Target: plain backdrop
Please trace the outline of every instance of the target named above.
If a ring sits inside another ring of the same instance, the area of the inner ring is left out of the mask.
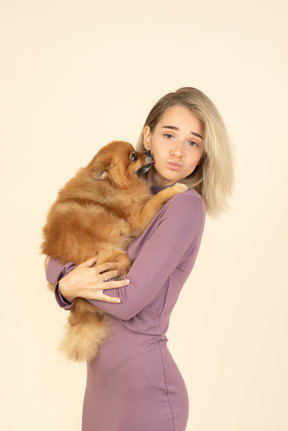
[[[229,0],[183,0],[109,1],[85,0],[0,0],[0,40],[1,216],[1,323],[1,402],[0,429],[7,431],[81,430],[82,403],[86,377],[85,365],[68,363],[57,351],[67,314],[57,306],[52,294],[47,290],[40,251],[41,232],[48,209],[56,197],[58,189],[82,166],[86,165],[99,148],[113,139],[125,139],[135,144],[146,116],[154,103],[163,95],[182,86],[194,86],[205,92],[219,108],[233,141],[236,163],[236,183],[230,212],[215,221],[208,218],[196,266],[185,285],[172,317],[168,336],[170,349],[186,381],[190,399],[190,416],[187,431],[284,431],[288,430],[287,315],[287,187],[288,129],[287,125],[288,75],[287,46],[287,0],[252,0],[248,2]]]

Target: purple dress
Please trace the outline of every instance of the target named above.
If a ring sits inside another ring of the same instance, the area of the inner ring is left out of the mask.
[[[90,301],[111,315],[110,336],[101,347],[98,357],[87,365],[87,382],[83,410],[83,431],[185,431],[188,418],[188,397],[184,381],[167,347],[166,333],[169,325],[169,319],[182,287],[190,273],[194,264],[200,244],[205,220],[205,207],[201,196],[193,189],[174,197],[162,208],[141,236],[130,244],[128,251],[132,266],[127,277],[131,280],[130,284],[123,288],[105,291],[109,296],[120,296],[121,304],[112,304],[99,301]],[[48,266],[47,277],[48,281],[55,283],[73,268],[73,264],[62,265],[51,259]],[[59,306],[69,310],[73,305],[67,303],[61,295],[57,285],[55,293]]]

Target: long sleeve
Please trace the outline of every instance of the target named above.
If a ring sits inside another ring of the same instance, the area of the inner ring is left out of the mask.
[[[127,277],[131,281],[129,285],[122,288],[105,290],[105,294],[122,299],[120,304],[116,304],[95,300],[89,300],[92,304],[121,320],[128,320],[134,317],[150,303],[168,280],[172,278],[176,268],[179,268],[177,283],[180,282],[182,287],[193,267],[201,241],[205,220],[205,208],[202,198],[193,190],[192,190],[176,196],[167,203],[159,212],[139,239],[135,240],[128,248],[128,254],[132,261],[132,265]],[[57,261],[51,259],[48,266],[47,277],[49,282],[54,276],[54,283],[58,281],[75,266],[71,263],[61,267]],[[58,284],[56,284],[55,292],[56,300],[61,307],[69,310],[73,308],[73,304],[67,303],[60,293]]]
[[[74,302],[70,303],[66,302],[65,298],[61,294],[59,288],[59,281],[72,270],[75,268],[75,264],[72,261],[64,265],[59,261],[55,259],[50,258],[48,264],[47,268],[46,277],[47,281],[55,285],[55,297],[57,302],[59,306],[67,310],[71,310],[74,306]]]
[[[192,195],[187,192],[176,196],[163,207],[143,234],[140,240],[136,240],[139,246],[133,249],[133,243],[131,254],[136,255],[127,277],[131,282],[127,287],[106,291],[108,295],[121,297],[121,304],[114,304],[91,300],[90,302],[110,314],[122,320],[128,320],[134,317],[150,303],[175,270],[182,262],[185,273],[182,282],[184,284],[194,264],[200,244],[204,226],[205,216],[205,206],[199,195]],[[186,260],[187,265],[183,265]]]

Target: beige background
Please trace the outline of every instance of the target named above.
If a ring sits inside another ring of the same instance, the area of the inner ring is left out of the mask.
[[[151,0],[140,2],[129,0],[100,2],[96,0],[0,0],[1,64],[1,168],[1,390],[0,430],[9,431],[80,430],[82,401],[85,382],[85,366],[68,363],[58,355],[57,349],[66,317],[46,288],[43,270],[43,257],[39,255],[42,228],[48,208],[56,196],[57,191],[80,166],[85,165],[100,147],[113,139],[128,139],[134,144],[147,113],[159,97],[181,86],[197,86],[218,105],[234,143],[237,162],[235,194],[231,202],[231,213],[214,222],[208,219],[198,260],[173,314],[169,333],[170,347],[187,383],[191,407],[188,431],[284,431],[288,429],[287,406],[288,397],[287,352],[287,184],[288,130],[287,123],[288,77],[287,44],[288,36],[286,0],[251,0],[246,2],[222,0],[191,1]]]

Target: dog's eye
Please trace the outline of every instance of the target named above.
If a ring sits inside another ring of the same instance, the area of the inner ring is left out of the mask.
[[[132,163],[133,162],[137,160],[137,155],[134,153],[132,153],[131,158]]]

